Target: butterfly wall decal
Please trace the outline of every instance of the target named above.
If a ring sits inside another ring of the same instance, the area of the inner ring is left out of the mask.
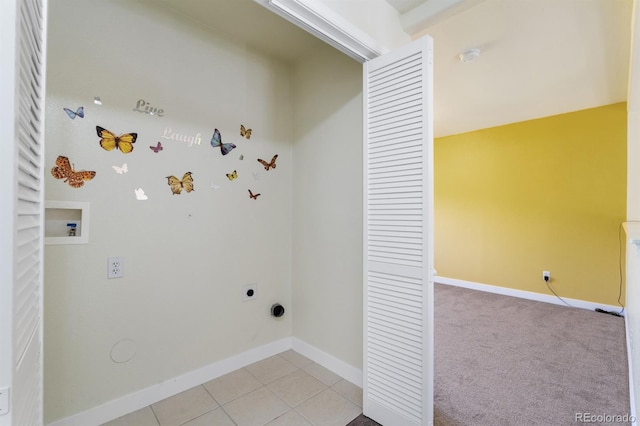
[[[276,169],[276,160],[278,156],[277,154],[273,156],[270,162],[266,162],[266,161],[261,159],[257,159],[257,161],[261,163],[266,171],[270,170],[270,168]]]
[[[259,193],[255,194],[254,195],[250,189],[248,190],[250,198],[256,200],[258,199],[256,198],[262,194]]]
[[[50,170],[53,177],[57,179],[62,179],[72,187],[75,188],[79,188],[83,186],[85,181],[89,181],[95,177],[96,173],[95,171],[75,171],[71,165],[69,159],[64,156],[58,156],[56,160],[56,165]]]
[[[251,137],[252,129],[246,129],[244,125],[241,125],[240,132],[240,134],[241,136],[247,138],[245,139],[250,139]]]
[[[128,168],[127,163],[126,163],[121,166],[123,167],[116,166],[112,166],[112,167],[116,173],[121,174],[127,173],[128,172]]]
[[[168,185],[169,185],[173,194],[180,194],[183,188],[187,193],[194,190],[193,180],[191,172],[186,172],[183,176],[182,181],[176,177],[172,175],[167,177],[168,181]]]
[[[211,146],[215,148],[219,146],[221,150],[222,155],[227,155],[232,149],[236,148],[236,145],[232,143],[222,143],[221,133],[220,133],[218,129],[215,129],[211,141]]]
[[[111,151],[115,149],[119,149],[124,154],[132,152],[134,148],[133,144],[137,138],[137,133],[128,133],[117,136],[113,133],[99,126],[96,126],[96,131],[98,136],[101,137],[100,146],[107,151]]]
[[[148,196],[147,196],[142,188],[136,188],[138,189],[134,189],[134,190],[136,197],[137,200],[147,200],[148,198]]]
[[[228,173],[226,174],[227,178],[231,181],[237,178],[238,176],[237,172],[235,169],[232,173]]]
[[[158,153],[163,150],[163,147],[160,141],[158,141],[156,146],[149,146],[149,147],[154,153]]]
[[[85,107],[81,106],[75,111],[74,111],[68,108],[62,108],[65,112],[71,119],[75,119],[75,117],[85,118],[84,117],[84,108]]]

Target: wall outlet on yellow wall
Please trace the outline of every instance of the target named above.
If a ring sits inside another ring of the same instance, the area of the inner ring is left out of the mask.
[[[551,279],[550,271],[543,271],[542,273],[542,277],[545,282],[549,282]]]

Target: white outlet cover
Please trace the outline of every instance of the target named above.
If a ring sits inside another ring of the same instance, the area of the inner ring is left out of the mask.
[[[257,284],[251,284],[244,287],[243,288],[242,292],[243,296],[243,301],[247,301],[254,300],[257,298]],[[248,292],[250,291],[253,290],[253,294],[249,296]]]
[[[107,263],[107,279],[119,278],[123,278],[123,257],[109,257]]]

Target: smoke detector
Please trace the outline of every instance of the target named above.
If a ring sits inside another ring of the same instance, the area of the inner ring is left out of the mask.
[[[462,52],[458,55],[461,62],[465,63],[473,61],[477,59],[480,55],[480,50],[476,48],[477,49],[472,49]]]

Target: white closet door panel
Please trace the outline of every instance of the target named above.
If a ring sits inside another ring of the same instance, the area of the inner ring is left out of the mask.
[[[1,307],[10,313],[10,333],[2,335],[1,373],[0,385],[9,387],[9,409],[0,419],[0,425],[39,425],[43,424],[42,398],[42,299],[44,186],[43,182],[45,70],[46,20],[46,0],[8,0],[6,11],[15,12],[11,34],[4,34],[3,50],[8,47],[8,43],[15,42],[12,49],[7,49],[11,54],[4,58],[6,67],[2,71],[12,76],[3,80],[3,93],[12,92],[12,98],[2,103],[3,116],[11,117],[2,123],[9,136],[11,146],[3,150],[2,167],[12,172],[6,172],[8,190],[4,193],[2,199],[6,210],[1,213],[11,221],[11,232],[2,248],[11,254],[2,260],[11,280],[10,290],[3,286]]]
[[[387,426],[432,424],[433,416],[433,247],[433,199],[432,62],[432,40],[424,38],[386,55],[365,63],[364,76],[364,180],[365,184],[364,211],[365,282],[364,289],[364,414]]]

